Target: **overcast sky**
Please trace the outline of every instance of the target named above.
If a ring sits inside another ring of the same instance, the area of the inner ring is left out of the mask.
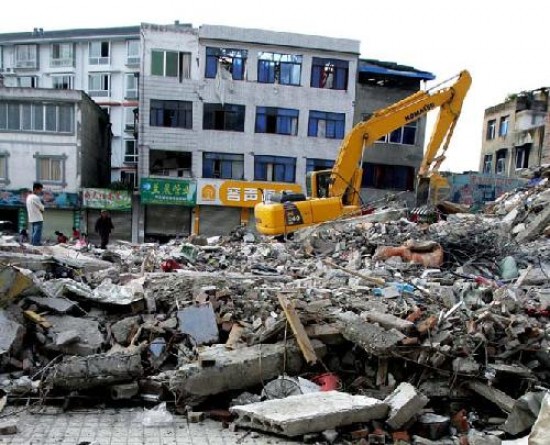
[[[292,0],[199,0],[189,1],[157,0],[146,2],[122,0],[66,1],[28,0],[22,3],[11,2],[0,18],[0,32],[31,31],[36,27],[46,30],[137,25],[141,22],[167,24],[177,20],[197,27],[203,24],[222,25],[356,39],[361,42],[361,57],[397,62],[436,74],[436,80],[428,83],[428,87],[468,69],[472,75],[473,82],[452,140],[443,169],[455,171],[478,170],[484,109],[503,101],[508,94],[550,85],[550,56],[547,20],[550,16],[550,1],[476,0],[455,1],[427,0],[328,1]]]

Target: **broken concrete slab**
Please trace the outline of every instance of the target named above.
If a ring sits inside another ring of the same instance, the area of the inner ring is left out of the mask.
[[[185,397],[202,397],[221,393],[230,390],[247,388],[276,377],[284,373],[295,374],[301,371],[304,361],[300,349],[294,341],[289,343],[263,344],[229,350],[222,345],[207,347],[199,353],[199,363],[186,364],[178,369],[170,381],[170,389]],[[322,357],[326,352],[326,347],[318,341],[313,340],[312,344],[318,356]]]
[[[70,344],[78,342],[81,338],[79,333],[75,330],[70,330],[66,331],[63,331],[59,333],[56,337],[55,342],[56,346],[61,346]]]
[[[532,427],[538,417],[543,399],[546,393],[547,392],[528,392],[518,399],[515,404],[505,423],[502,428],[502,430],[512,435],[517,435]]]
[[[82,390],[122,382],[135,380],[143,375],[143,371],[140,353],[127,354],[123,353],[115,354],[101,354],[82,357],[73,356],[64,358],[62,362],[54,366],[52,372],[46,377],[46,384],[51,385],[56,388],[68,390]]]
[[[361,314],[361,315],[371,322],[376,323],[385,328],[390,329],[394,328],[401,332],[408,333],[412,332],[415,328],[415,324],[410,321],[402,319],[392,314],[385,313],[381,313],[376,311],[368,311]]]
[[[137,330],[141,318],[138,314],[137,316],[127,317],[111,325],[111,331],[114,338],[117,342],[122,345],[127,346],[130,340],[130,336]]]
[[[387,330],[378,325],[364,321],[360,316],[350,312],[347,312],[340,315],[339,318],[342,323],[341,328],[342,335],[348,340],[359,345],[369,353],[379,355],[387,354],[401,341],[405,338],[405,335],[395,329]]]
[[[470,389],[493,403],[506,413],[510,413],[512,410],[516,401],[516,400],[496,388],[487,385],[479,381],[470,381],[467,385]]]
[[[64,314],[69,312],[78,306],[73,302],[65,298],[38,297],[28,297],[27,300],[35,304],[41,308],[46,310],[50,310],[60,314]]]
[[[211,303],[191,306],[177,312],[178,323],[180,332],[188,335],[194,345],[202,345],[217,342],[219,338],[218,328],[215,314]]]
[[[530,241],[540,234],[550,222],[550,207],[548,207],[541,211],[525,228],[525,229],[516,236],[516,242],[521,243]]]
[[[104,340],[103,334],[99,331],[99,325],[97,321],[84,318],[80,318],[69,316],[52,315],[47,317],[48,322],[53,324],[49,331],[57,337],[67,331],[76,332],[80,339],[76,342],[62,345],[50,344],[45,345],[48,349],[65,353],[65,354],[78,355],[82,356],[95,354],[99,351]]]
[[[13,320],[6,311],[0,309],[0,355],[10,352],[15,352],[20,350],[22,345],[25,329],[22,325]]]
[[[104,279],[99,286],[95,288],[87,298],[97,302],[125,306],[144,299],[144,291],[143,286],[144,278],[132,280],[123,286],[120,286],[112,283],[111,279]]]
[[[98,259],[94,256],[82,255],[82,253],[76,250],[60,245],[54,245],[50,246],[42,246],[37,248],[45,255],[51,256],[56,263],[73,268],[86,270],[88,272],[98,271],[112,267],[112,263]]]
[[[243,405],[231,407],[230,412],[237,414],[236,424],[240,426],[292,437],[358,423],[362,423],[384,418],[388,411],[388,405],[376,399],[334,391],[327,391],[292,396],[282,399],[270,400]]]
[[[389,426],[395,430],[399,429],[420,412],[429,401],[427,397],[422,394],[418,393],[415,387],[407,382],[403,382],[395,389],[396,390],[383,401],[390,406],[389,418],[385,421]]]

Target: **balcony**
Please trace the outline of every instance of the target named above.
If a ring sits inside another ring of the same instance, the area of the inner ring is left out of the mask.
[[[14,67],[18,69],[36,69],[38,68],[38,64],[37,60],[33,59],[35,60],[16,60],[15,65]]]

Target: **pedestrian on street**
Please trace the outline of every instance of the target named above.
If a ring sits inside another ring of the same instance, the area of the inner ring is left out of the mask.
[[[41,241],[44,218],[43,214],[44,212],[44,206],[39,197],[43,190],[43,185],[36,181],[33,185],[32,193],[29,194],[26,199],[26,204],[28,217],[28,221],[31,225],[31,242],[33,246],[37,246],[41,245]]]
[[[105,210],[101,210],[100,216],[96,222],[95,227],[95,231],[100,235],[101,241],[101,249],[105,249],[109,241],[109,236],[111,232],[114,228],[112,221],[107,210],[103,209]]]

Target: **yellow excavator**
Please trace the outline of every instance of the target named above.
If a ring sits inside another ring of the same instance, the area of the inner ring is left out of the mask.
[[[311,225],[355,215],[362,214],[360,192],[362,173],[362,161],[364,149],[385,135],[409,123],[417,120],[432,110],[439,108],[439,114],[418,173],[416,190],[417,206],[436,203],[448,187],[448,183],[438,172],[439,167],[445,158],[445,154],[461,111],[464,99],[471,84],[471,75],[465,70],[445,83],[455,80],[450,86],[442,87],[443,83],[425,91],[419,91],[392,105],[376,112],[367,120],[356,124],[342,142],[338,156],[332,169],[309,172],[306,177],[307,198],[304,194],[283,193],[255,206],[256,229],[262,234],[277,236],[285,235]]]

